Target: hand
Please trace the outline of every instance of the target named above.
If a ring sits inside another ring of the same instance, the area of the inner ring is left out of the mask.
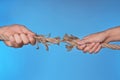
[[[35,38],[34,40],[35,33],[34,33],[26,28],[25,26],[16,24],[15,25],[5,26],[1,27],[0,30],[0,35],[1,35],[9,39],[8,41],[4,41],[4,43],[8,46],[16,48],[19,48],[23,46],[24,45],[26,45],[30,43],[30,44],[34,45],[36,42]]]
[[[88,52],[91,53],[95,53],[99,52],[99,51],[102,47],[101,48],[101,43],[105,43],[104,42],[108,43],[109,41],[108,42],[108,37],[106,32],[100,32],[98,33],[92,34],[85,37],[81,40],[77,41],[78,45],[79,43],[78,49],[83,50],[84,53]]]

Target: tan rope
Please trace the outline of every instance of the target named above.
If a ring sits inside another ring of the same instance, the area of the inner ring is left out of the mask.
[[[74,41],[80,38],[78,38],[72,35],[68,35],[66,34],[63,39],[64,40],[60,40],[60,38],[58,37],[52,38],[48,38],[47,36],[47,38],[43,35],[39,35],[35,36],[36,41],[39,43],[41,43],[45,45],[46,46],[46,50],[48,50],[49,43],[55,44],[59,44],[60,42],[64,42],[69,44],[65,46],[67,47],[66,48],[69,50],[70,50],[74,47],[77,47],[79,45]],[[120,50],[120,45],[113,44],[103,43],[102,44],[103,49],[104,48],[108,48],[116,50]],[[9,38],[5,36],[1,35],[0,36],[0,40],[9,40]]]
[[[102,47],[108,48],[116,50],[120,50],[120,45],[113,44],[103,43],[102,42]]]

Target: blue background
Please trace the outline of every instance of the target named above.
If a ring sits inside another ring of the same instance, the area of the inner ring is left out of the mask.
[[[81,51],[74,49],[70,52],[67,52],[64,46],[66,44],[61,44],[60,46],[52,45],[50,47],[50,51],[48,52],[46,51],[44,46],[40,44],[40,50],[36,50],[36,46],[27,45],[22,48],[18,49],[13,49],[15,48],[8,47],[2,42],[0,42],[0,80],[120,80],[120,52],[119,50],[103,49],[97,54],[95,55],[85,54]],[[28,27],[29,29],[38,34],[47,34],[51,33],[53,37],[57,36],[61,36],[61,37],[66,33],[75,35],[81,38],[91,33],[93,33],[108,29],[109,28],[120,25],[120,1],[118,0],[0,0],[0,24],[1,26],[14,24],[22,24]]]

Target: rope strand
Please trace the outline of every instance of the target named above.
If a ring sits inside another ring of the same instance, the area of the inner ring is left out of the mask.
[[[58,46],[60,42],[64,42],[69,44],[70,45],[66,45],[66,49],[67,47],[69,51],[70,50],[74,47],[78,46],[78,44],[76,44],[75,40],[78,39],[80,39],[72,35],[68,35],[66,34],[63,39],[64,40],[60,40],[60,38],[58,37],[52,38],[48,38],[47,36],[47,38],[43,35],[38,35],[34,37],[38,43],[40,43],[44,44],[47,48],[48,49],[49,44],[47,43],[58,44]],[[120,45],[113,44],[103,43],[101,44],[103,48],[109,48],[115,50],[120,50]],[[0,40],[4,41],[7,40],[8,42],[9,38],[3,35],[0,35]]]

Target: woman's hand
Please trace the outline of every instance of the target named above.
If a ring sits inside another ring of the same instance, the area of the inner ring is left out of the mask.
[[[82,50],[85,54],[87,52],[92,53],[97,53],[101,48],[101,43],[105,43],[104,42],[108,43],[108,36],[106,32],[98,32],[100,33],[95,33],[87,36],[82,39],[82,40],[77,41],[78,45],[79,43],[78,49]]]

